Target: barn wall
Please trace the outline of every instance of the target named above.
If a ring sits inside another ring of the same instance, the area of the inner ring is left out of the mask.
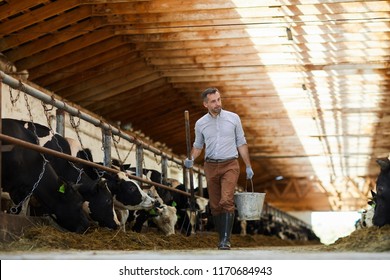
[[[48,104],[46,107],[48,111],[45,115],[45,109],[41,101],[18,90],[10,88],[7,84],[2,84],[2,118],[10,118],[19,119],[28,121],[32,120],[37,123],[47,126],[49,120],[54,130],[56,127],[56,108]],[[102,135],[101,129],[81,119],[74,118],[74,122],[77,125],[82,146],[91,149],[92,154],[95,162],[103,162]],[[117,148],[116,149],[112,140],[111,151],[112,158],[119,159],[132,166],[136,166],[136,146],[124,139],[120,139],[119,136],[114,136]],[[161,170],[161,157],[154,155],[151,151],[144,150],[144,168]],[[168,166],[168,177],[184,182],[183,177],[183,170],[181,166],[173,162],[169,161]],[[65,112],[65,136],[75,139],[78,139],[76,130],[72,127],[69,114]],[[194,172],[194,186],[198,187],[198,181],[197,174]],[[207,186],[204,182],[202,186]]]
[[[310,225],[312,225],[312,220],[311,215],[312,217],[312,212],[310,211],[291,211],[287,213],[301,220]]]

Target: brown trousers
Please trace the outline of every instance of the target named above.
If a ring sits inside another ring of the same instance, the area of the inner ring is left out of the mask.
[[[207,182],[207,186],[209,195],[209,203],[212,215],[214,216],[223,213],[234,213],[235,208],[234,201],[234,194],[236,186],[238,181],[240,170],[239,166],[239,162],[237,159],[235,159],[220,163],[204,162],[204,169]]]

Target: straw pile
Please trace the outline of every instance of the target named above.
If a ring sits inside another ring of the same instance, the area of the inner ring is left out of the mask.
[[[217,241],[217,234],[208,232],[198,233],[189,237],[179,234],[168,236],[156,231],[150,231],[143,233],[137,233],[130,231],[124,232],[119,230],[115,231],[99,228],[94,228],[83,234],[79,234],[68,232],[64,232],[50,226],[35,226],[27,229],[21,237],[17,237],[13,242],[0,243],[0,251],[30,251],[65,250],[120,250],[124,251],[143,250],[182,250],[215,249]],[[361,229],[354,232],[349,236],[337,240],[334,244],[328,245],[324,245],[320,243],[284,240],[274,237],[259,235],[249,235],[245,236],[235,235],[232,236],[232,243],[235,248],[250,248],[279,246],[291,246],[305,250],[332,251],[354,251],[377,252],[390,250],[390,225],[380,228],[376,227]]]

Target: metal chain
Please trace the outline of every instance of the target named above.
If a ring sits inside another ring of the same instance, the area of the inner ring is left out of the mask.
[[[135,143],[133,142],[131,147],[127,153],[123,160],[121,158],[119,153],[119,149],[117,145],[118,144],[119,144],[121,138],[119,134],[118,137],[119,140],[116,140],[115,138],[113,133],[112,137],[114,145],[115,150],[118,157],[119,162],[123,165],[124,164],[131,153],[134,147]]]
[[[20,92],[21,92],[19,88],[18,91],[16,98],[13,97],[12,89],[13,88],[9,87],[10,99],[12,106],[14,107],[20,96]]]
[[[46,103],[42,101],[41,102],[41,103],[44,109],[44,113],[47,120],[47,123],[49,128],[52,132],[54,131],[51,124],[50,116],[49,112],[55,107],[53,106],[50,108],[48,108]]]
[[[162,157],[161,155],[160,160],[159,162],[157,156],[154,152],[155,163],[156,161],[157,165],[161,165],[162,163]]]
[[[74,117],[73,115],[69,115],[70,119],[70,123],[72,127],[75,131],[80,144],[84,152],[85,149],[80,136],[79,125],[80,127],[80,117],[77,124],[75,122]],[[91,160],[87,157],[89,156],[85,153],[86,156],[88,160]]]
[[[70,123],[72,127],[75,131],[83,152],[88,161],[92,161],[89,157],[85,150],[86,150],[82,142],[79,129],[80,123],[80,117],[78,120],[77,125],[75,122],[74,117],[73,115],[69,115],[70,121]],[[93,168],[99,179],[103,177],[104,175],[104,171],[100,171],[100,169]],[[80,173],[79,178],[81,178],[81,174]]]
[[[53,106],[50,108],[47,107],[47,104],[42,101],[41,103],[44,109],[45,115],[47,120],[48,126],[53,136],[53,138],[60,152],[64,153],[64,152],[55,135],[56,134],[51,124],[49,111],[53,110],[54,106]],[[84,172],[82,168],[78,168],[72,161],[68,161],[69,164],[79,173],[77,181],[74,183],[78,184],[80,182],[83,171]]]
[[[126,162],[126,161],[130,154],[133,149],[133,148],[135,144],[136,143],[132,143],[132,145],[125,157],[123,161],[123,163]]]
[[[44,157],[42,154],[40,155],[44,158],[42,170],[38,178],[38,181],[34,184],[32,189],[30,193],[21,201],[18,204],[18,205],[11,207],[10,211],[12,215],[17,213],[17,209],[27,201],[32,195],[34,191],[38,186],[45,172],[46,168],[46,166],[48,162]]]
[[[27,110],[29,115],[30,121],[33,127],[33,130],[34,134],[36,137],[37,144],[41,144],[39,142],[39,138],[37,134],[36,127],[34,123],[33,117],[32,114],[31,110],[32,111],[28,100],[28,96],[26,92],[24,92],[24,97]]]
[[[121,160],[121,159],[117,145],[119,143],[120,139],[120,135],[118,138],[119,140],[115,139],[114,135],[112,133],[112,137],[115,150],[119,161],[122,166],[124,163],[125,162]]]

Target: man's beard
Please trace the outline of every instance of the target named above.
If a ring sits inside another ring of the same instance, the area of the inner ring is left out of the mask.
[[[222,107],[219,107],[215,108],[211,111],[213,111],[213,113],[218,114],[221,112]]]

